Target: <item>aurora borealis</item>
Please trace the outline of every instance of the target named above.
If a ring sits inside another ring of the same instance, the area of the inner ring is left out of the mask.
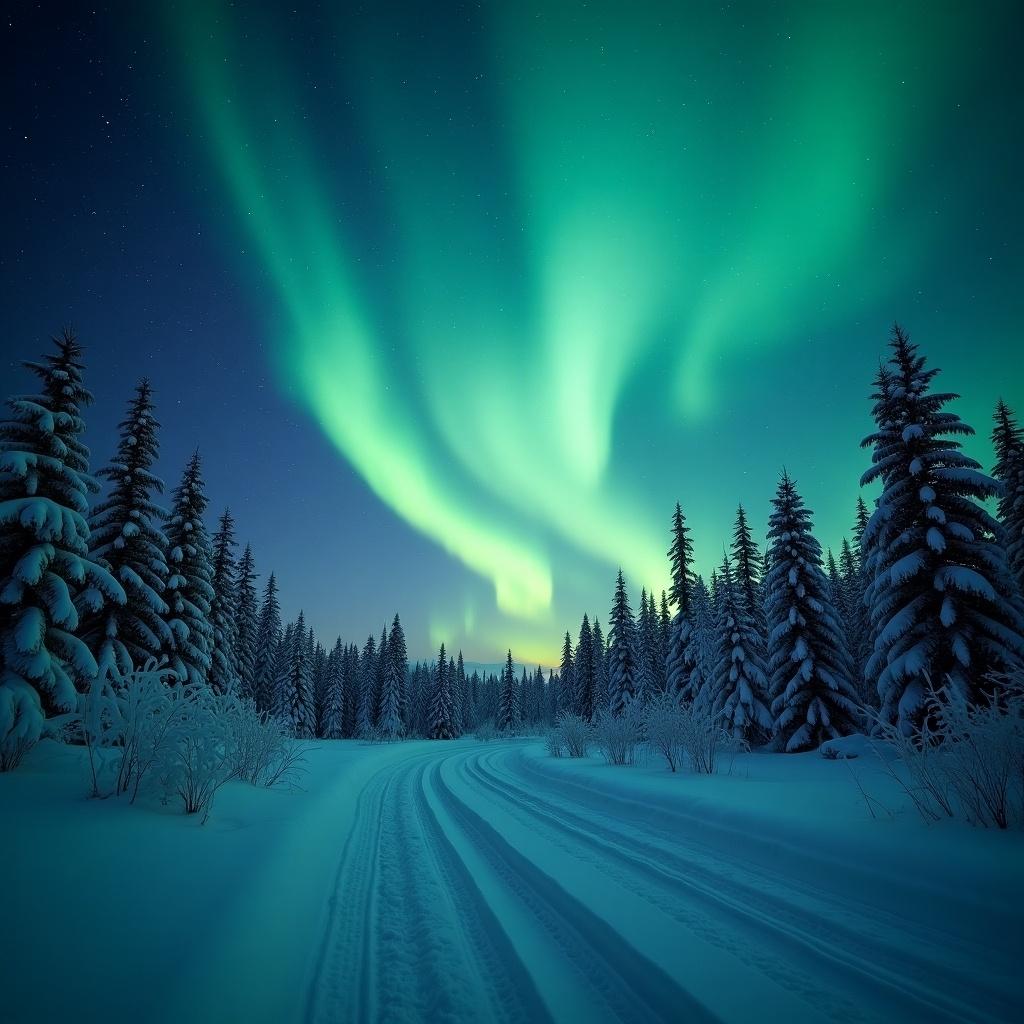
[[[107,15],[111,71],[132,66],[132,101],[159,113],[164,186],[214,240],[198,268],[181,241],[181,272],[234,280],[272,385],[297,405],[296,448],[276,453],[292,486],[337,473],[345,489],[302,539],[315,548],[319,528],[331,554],[288,550],[279,524],[301,513],[279,496],[273,507],[245,507],[262,561],[278,569],[294,602],[314,576],[323,605],[311,613],[324,634],[365,635],[400,606],[415,656],[440,639],[488,662],[510,643],[519,658],[553,662],[560,634],[587,610],[605,617],[615,567],[621,563],[635,588],[665,586],[669,512],[679,499],[693,528],[699,567],[715,563],[741,500],[762,535],[769,497],[783,463],[802,486],[824,545],[835,545],[849,526],[864,454],[870,380],[892,319],[900,318],[964,399],[958,409],[982,434],[973,450],[987,465],[989,413],[997,395],[1022,408],[1019,128],[992,99],[1020,93],[1012,5],[893,3],[614,4],[538,3],[327,5],[296,14],[205,1],[155,7],[152,15]],[[68,295],[5,296],[19,326],[48,331],[78,288],[72,267]],[[233,316],[221,297],[200,314],[199,346],[222,334]],[[331,607],[332,588],[366,587],[362,599]],[[397,517],[384,534],[359,525],[387,509]],[[272,436],[276,422],[262,415],[245,433]],[[236,476],[223,500],[249,500]],[[30,242],[23,260],[43,259],[42,243]],[[423,560],[420,537],[445,555]],[[347,577],[337,566],[351,555],[360,569]],[[131,63],[142,39],[151,59]],[[88,341],[86,315],[71,308]],[[334,460],[311,437],[327,437]]]

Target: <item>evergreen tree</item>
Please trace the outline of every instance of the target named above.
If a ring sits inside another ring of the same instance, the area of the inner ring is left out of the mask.
[[[255,677],[257,648],[259,641],[259,610],[255,583],[256,575],[251,546],[247,544],[237,568],[235,606],[237,633],[235,646],[240,696],[255,699]]]
[[[292,632],[285,677],[279,684],[285,693],[287,701],[284,719],[298,739],[313,738],[315,731],[313,700],[313,689],[310,660],[311,648],[310,637],[305,625],[304,614],[301,610]]]
[[[122,606],[127,598],[121,585],[89,555],[88,493],[98,488],[88,472],[89,451],[80,439],[85,426],[79,410],[93,399],[82,381],[82,349],[73,335],[68,332],[55,341],[56,352],[24,365],[41,380],[40,394],[11,396],[7,401],[11,416],[0,424],[0,768],[14,767],[23,752],[40,737],[45,715],[71,711],[77,702],[76,684],[83,687],[98,669],[88,646],[75,636],[81,610],[99,614],[108,603]],[[80,589],[80,608],[71,600]]]
[[[645,587],[643,588],[636,623],[637,653],[637,666],[636,699],[644,702],[652,696],[655,685],[655,669],[657,624],[653,595],[649,602]]]
[[[217,693],[228,693],[237,686],[238,670],[235,646],[237,641],[237,625],[235,616],[236,600],[236,568],[233,550],[237,546],[234,536],[234,521],[229,509],[225,509],[219,521],[218,529],[212,539],[213,551],[212,574],[213,598],[211,604],[210,620],[212,631],[211,667],[209,683]]]
[[[379,728],[381,724],[383,698],[385,683],[390,671],[388,647],[388,636],[386,623],[382,630],[381,638],[377,648],[377,655],[375,663],[375,670],[372,684],[371,707],[371,721],[374,728]]]
[[[671,582],[669,597],[675,609],[670,631],[666,656],[667,689],[679,699],[692,699],[695,693],[691,678],[694,667],[692,656],[691,639],[693,627],[691,603],[694,578],[692,568],[692,544],[681,508],[677,502],[672,523],[672,541],[668,552],[671,571]]]
[[[863,536],[870,582],[867,591],[875,644],[866,672],[877,681],[882,715],[908,732],[923,721],[929,684],[976,702],[995,684],[992,674],[1018,667],[1024,648],[1024,624],[1001,545],[997,541],[999,526],[981,504],[999,491],[997,483],[982,473],[977,462],[963,454],[954,436],[972,435],[972,429],[944,407],[957,396],[930,391],[937,370],[931,369],[898,325],[893,331],[891,360],[882,373],[873,413],[878,429],[862,443],[873,448],[872,464],[861,483],[882,482],[882,494]]]
[[[276,576],[271,573],[265,586],[254,641],[254,659],[252,693],[258,710],[262,712],[271,710],[276,676],[276,660],[282,632],[280,609],[277,593]]]
[[[593,718],[596,677],[593,643],[593,636],[586,612],[582,620],[573,664],[574,672],[574,703],[577,713],[588,722]]]
[[[323,738],[325,734],[329,698],[328,655],[322,644],[316,638],[311,628],[309,632],[310,642],[307,649],[311,652],[310,668],[312,707],[313,735],[318,738]]]
[[[296,638],[295,633],[296,627],[294,623],[289,623],[285,628],[280,641],[276,648],[275,675],[272,700],[270,707],[271,714],[287,726],[292,726],[292,710],[295,702],[291,672],[294,660]]]
[[[467,682],[462,651],[459,650],[454,679],[453,694],[453,722],[457,735],[461,735],[468,728],[467,689]]]
[[[610,620],[609,639],[609,709],[613,715],[620,716],[636,697],[639,671],[634,619],[629,604],[623,572],[619,569]]]
[[[839,567],[840,581],[840,596],[839,609],[843,624],[846,647],[850,657],[853,673],[852,679],[860,701],[863,705],[873,704],[873,698],[864,685],[864,668],[870,652],[868,648],[870,633],[864,596],[865,590],[863,572],[854,549],[844,537],[842,544]]]
[[[431,719],[430,738],[444,740],[457,738],[452,719],[452,702],[451,685],[454,672],[446,657],[445,645],[442,643],[439,651],[430,713]]]
[[[608,687],[607,654],[599,619],[595,618],[592,629],[592,636],[594,671],[593,701],[592,716],[607,710],[609,698]]]
[[[519,729],[521,722],[521,711],[519,703],[519,693],[515,678],[513,660],[509,649],[505,667],[502,674],[498,704],[496,726],[499,731],[514,733]]]
[[[385,635],[384,650],[381,660],[384,666],[378,715],[378,727],[385,736],[394,738],[402,734],[405,712],[405,682],[408,669],[408,662],[404,632],[397,612],[394,617],[390,637]]]
[[[657,652],[656,656],[657,674],[657,684],[659,692],[668,692],[668,658],[672,627],[672,618],[666,591],[662,589],[660,607],[658,615],[657,632]]]
[[[717,621],[709,590],[702,577],[697,575],[693,585],[691,597],[691,612],[692,626],[686,650],[687,663],[691,666],[687,690],[682,692],[681,698],[689,701],[700,702],[709,706],[714,704],[715,676],[717,665],[716,641]]]
[[[776,744],[787,752],[815,749],[826,740],[855,732],[859,715],[851,677],[851,668],[840,621],[821,563],[821,548],[811,531],[811,517],[788,474],[784,473],[773,502],[774,510],[770,518],[770,570],[767,578],[769,641],[769,675]],[[835,592],[841,590],[836,571]]]
[[[732,550],[733,555],[732,570],[734,584],[738,590],[746,612],[753,624],[755,637],[759,644],[759,653],[763,658],[767,631],[762,596],[760,571],[763,561],[757,545],[752,536],[743,508],[741,504],[737,509]]]
[[[345,668],[343,699],[343,736],[348,739],[359,735],[357,724],[358,710],[360,705],[361,683],[360,677],[361,673],[359,650],[355,643],[348,646]]]
[[[1005,548],[1008,567],[1017,585],[1019,594],[1024,595],[1024,431],[1019,427],[1010,410],[1003,401],[998,401],[995,414],[996,425],[991,436],[997,457],[992,474],[1000,483],[1000,493],[998,505],[998,517],[1001,528],[1001,538]]]
[[[377,657],[375,639],[371,634],[365,643],[360,660],[357,715],[356,713],[356,736],[365,737],[372,733],[373,725],[372,703]]]
[[[568,630],[564,636],[562,656],[559,676],[560,682],[560,692],[559,713],[578,713],[576,702],[575,670],[572,640]]]
[[[327,658],[325,669],[326,691],[324,717],[322,734],[324,738],[339,739],[343,737],[345,649],[339,636]]]
[[[718,576],[719,604],[717,627],[717,660],[714,685],[715,689],[714,711],[721,713],[725,725],[735,738],[754,744],[763,742],[770,735],[773,722],[767,706],[768,684],[765,665],[760,653],[760,641],[748,610],[748,603],[740,585],[735,581],[727,555]]]
[[[208,502],[204,490],[199,452],[195,451],[187,464],[180,482],[172,496],[172,507],[166,530],[168,546],[167,564],[170,572],[165,593],[171,616],[179,625],[173,629],[173,641],[167,652],[171,667],[182,681],[206,685],[211,667],[212,631],[210,613],[213,598],[212,573],[212,551],[204,519]]]
[[[97,473],[111,483],[110,493],[93,510],[90,521],[92,559],[107,568],[123,587],[127,598],[124,604],[108,604],[102,612],[85,618],[81,635],[94,653],[100,672],[111,666],[123,675],[143,666],[151,659],[158,661],[173,646],[175,632],[181,632],[180,624],[168,624],[169,609],[164,599],[169,574],[165,554],[169,543],[160,526],[168,514],[153,498],[163,492],[163,482],[151,472],[159,452],[152,388],[145,377],[136,387],[125,418],[119,425],[120,440],[112,463]]]

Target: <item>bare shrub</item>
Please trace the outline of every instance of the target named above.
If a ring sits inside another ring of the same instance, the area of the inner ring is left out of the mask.
[[[556,729],[561,736],[570,758],[582,758],[587,756],[589,745],[593,739],[594,729],[581,715],[564,712],[559,717]]]
[[[595,724],[594,735],[597,746],[609,764],[621,766],[634,764],[636,749],[641,739],[641,725],[638,711],[632,706],[628,706],[621,714],[616,716],[608,712],[600,713]]]
[[[558,726],[550,728],[545,735],[545,742],[547,751],[550,757],[561,758],[565,750],[564,738]]]
[[[878,750],[884,768],[910,798],[921,817],[930,822],[946,817],[961,817],[972,824],[1003,829],[1024,823],[1024,678],[1019,674],[994,680],[991,699],[977,705],[946,689],[929,688],[922,725],[907,732],[875,715],[875,734],[889,745],[896,757],[890,759]]]
[[[474,732],[474,738],[479,741],[487,742],[496,739],[497,733],[494,721],[486,720],[478,724]]]

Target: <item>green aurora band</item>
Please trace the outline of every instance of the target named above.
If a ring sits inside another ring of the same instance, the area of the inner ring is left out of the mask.
[[[239,222],[285,313],[275,349],[276,370],[382,502],[494,586],[498,608],[520,621],[522,646],[549,661],[562,611],[578,620],[573,599],[621,563],[637,586],[665,587],[667,520],[675,499],[683,500],[696,531],[698,566],[717,562],[729,523],[703,510],[700,489],[687,483],[688,433],[733,413],[726,391],[742,368],[791,357],[794,344],[896,294],[930,239],[924,230],[882,240],[878,224],[894,201],[886,186],[924,144],[941,104],[967,72],[962,55],[982,30],[967,10],[938,9],[924,31],[914,5],[764,4],[729,13],[701,4],[485,4],[456,40],[439,24],[399,33],[394,12],[367,13],[323,25],[331,60],[289,52],[285,16],[239,13],[210,1],[170,15],[204,137]],[[848,479],[840,501],[817,516],[825,543],[834,543],[848,524],[861,464],[855,427],[840,467]],[[372,203],[340,169],[355,161],[372,181]],[[862,332],[878,353],[884,340],[884,321]],[[472,602],[453,615],[473,630]],[[313,94],[333,82],[333,102]],[[731,501],[750,500],[739,482]],[[345,117],[330,116],[341,95]],[[849,417],[863,423],[864,402]]]

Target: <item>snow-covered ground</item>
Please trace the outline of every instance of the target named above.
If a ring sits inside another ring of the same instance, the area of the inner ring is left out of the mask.
[[[269,791],[232,783],[222,791],[206,827],[162,807],[86,800],[80,751],[44,742],[17,772],[0,776],[0,1020],[15,1021],[309,1022],[390,1021],[1016,1020],[1023,994],[1024,835],[979,830],[948,821],[926,828],[868,754],[851,763],[864,786],[894,813],[872,821],[844,763],[810,755],[742,755],[716,778],[672,775],[654,763],[617,769],[597,760],[552,760],[532,741],[478,743],[467,741],[370,746],[348,741],[311,744],[304,792]]]

